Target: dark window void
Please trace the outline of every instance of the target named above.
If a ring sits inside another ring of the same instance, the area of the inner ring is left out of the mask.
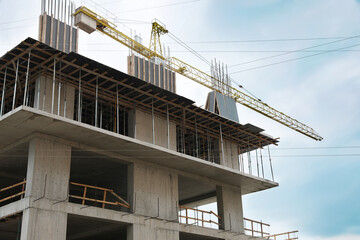
[[[127,240],[127,229],[131,226],[129,225],[117,222],[100,220],[98,219],[80,216],[74,215],[69,214],[67,222],[66,240],[100,240],[98,239],[105,240]]]
[[[75,93],[75,104],[74,119],[75,119],[84,123],[99,127],[106,130],[118,133],[124,135],[129,136],[128,125],[128,114],[129,110],[124,107],[120,105],[112,104],[104,101],[100,98],[96,101],[95,96],[81,95],[79,100],[79,93],[77,90]],[[82,114],[78,115],[79,110]],[[81,106],[79,109],[79,101]]]
[[[197,133],[189,129],[183,129],[183,126],[176,126],[176,133],[177,151],[185,154],[203,159],[207,161],[214,162],[220,164],[220,155],[219,140],[205,135],[203,134]]]
[[[16,240],[20,239],[21,235],[22,214],[22,212],[16,214],[5,217],[0,220],[0,240]]]
[[[0,159],[0,207],[11,203],[19,200],[24,197],[25,185],[25,180],[27,171],[28,155],[28,150],[29,146],[27,142],[26,144],[22,144],[12,149],[7,150],[1,154]]]
[[[72,152],[69,195],[69,201],[72,202],[88,206],[92,206],[122,211],[130,211],[129,195],[128,164],[120,162],[116,159],[112,159],[105,156],[82,150],[77,149],[73,149]]]

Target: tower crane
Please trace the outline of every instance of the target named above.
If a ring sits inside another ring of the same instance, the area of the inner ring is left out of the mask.
[[[115,28],[118,26],[84,6],[81,6],[75,11],[74,16],[87,18],[87,22],[91,22],[97,25],[89,28],[90,25],[83,25],[77,21],[79,27],[85,31],[90,33],[96,30],[110,37],[148,59],[158,58],[163,60],[165,67],[186,77],[212,90],[222,93],[219,89],[214,87],[213,82],[222,82],[220,83],[230,91],[226,94],[231,97],[237,102],[259,113],[284,125],[290,128],[315,140],[320,141],[323,139],[314,129],[283,113],[275,109],[258,99],[252,97],[227,84],[181,60],[175,57],[165,58],[163,55],[160,42],[160,36],[168,33],[166,27],[157,21],[153,21],[151,34],[150,47],[148,48]]]

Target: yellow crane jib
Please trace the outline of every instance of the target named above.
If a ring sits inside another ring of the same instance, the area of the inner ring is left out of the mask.
[[[167,30],[165,25],[160,22],[159,20],[155,19],[152,22],[152,28],[151,35],[150,44],[149,48],[155,53],[156,53],[161,56],[163,56],[160,38],[160,34],[161,35],[168,33],[168,30]]]
[[[226,84],[206,73],[174,57],[167,59],[163,56],[160,39],[160,35],[168,33],[166,27],[157,20],[152,22],[152,27],[150,43],[150,47],[148,48],[116,29],[116,25],[107,20],[94,12],[83,6],[77,9],[74,14],[75,18],[75,25],[86,32],[91,33],[97,30],[119,42],[143,56],[149,59],[156,57],[166,61],[163,62],[167,68],[201,84],[202,85],[210,89],[220,92],[220,90],[213,87],[213,81],[220,82],[228,89],[230,89],[230,96],[237,102],[259,113],[284,125],[315,140],[320,141],[323,139],[315,130],[310,127],[271,107],[265,103],[246,94]]]

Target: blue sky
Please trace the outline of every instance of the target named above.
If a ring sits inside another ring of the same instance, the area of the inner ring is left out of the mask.
[[[349,240],[360,239],[360,107],[360,51],[337,51],[312,57],[266,67],[262,66],[314,54],[319,52],[298,52],[229,68],[232,78],[270,105],[312,127],[324,137],[323,142],[316,142],[243,107],[238,105],[239,118],[241,123],[249,122],[265,129],[267,133],[275,137],[280,137],[280,144],[272,150],[275,178],[280,184],[278,188],[257,193],[244,197],[244,211],[246,217],[270,223],[272,233],[298,229],[300,239],[331,240]],[[360,36],[360,1],[350,0],[204,0],[195,1],[175,0],[144,0],[120,1],[103,0],[97,2],[118,15],[119,21],[132,20],[150,22],[154,18],[160,19],[173,34],[199,52],[209,60],[216,58],[230,65],[251,61],[289,51],[293,51],[342,39],[343,41],[312,49],[325,51],[338,49],[360,44],[360,37],[344,40],[344,37]],[[0,0],[0,56],[29,36],[37,38],[38,27],[37,23],[40,10],[40,0],[26,0],[7,1]],[[80,53],[126,72],[126,63],[127,49],[108,38],[97,33],[90,35],[80,32]],[[194,100],[200,106],[205,104],[207,90],[182,77],[178,77],[178,93]],[[173,55],[190,63],[208,72],[208,66],[178,46],[170,39],[164,36],[163,40],[171,49]],[[130,35],[129,27],[133,29],[131,33],[141,33],[145,44],[149,43],[150,24],[126,24],[126,28],[119,22],[118,27]],[[335,38],[294,41],[220,42],[225,41],[256,40],[294,39],[301,38]],[[356,46],[345,50],[360,50],[360,46]]]

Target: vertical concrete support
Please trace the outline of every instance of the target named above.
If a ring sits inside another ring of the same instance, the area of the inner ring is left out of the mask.
[[[217,197],[218,213],[221,218],[220,225],[223,230],[228,230],[233,232],[244,233],[244,222],[243,217],[242,198],[241,191],[233,189],[227,187],[217,186]]]
[[[145,240],[143,239],[150,240],[179,240],[179,232],[177,226],[175,227],[169,226],[173,224],[170,223],[166,224],[166,227],[164,227],[164,223],[155,220],[149,219],[149,220],[144,223],[146,224],[136,224],[136,223],[132,225],[127,228],[127,240]]]
[[[143,164],[135,163],[133,167],[133,200],[133,211],[138,214],[169,220],[177,220],[178,192],[178,178],[176,174],[167,172],[154,167],[148,166]]]
[[[153,143],[153,136],[155,139],[155,143],[156,145],[171,149],[176,151],[176,124],[170,121],[169,122],[169,126],[167,129],[167,122],[166,118],[162,118],[155,116],[154,119],[154,137],[153,135],[152,128],[153,120],[152,115],[138,110],[134,110],[133,112],[129,114],[129,122],[135,122],[135,125],[129,126],[129,136],[134,137],[138,139],[146,142]],[[168,145],[168,134],[169,136],[169,148]],[[169,128],[169,133],[167,132]]]
[[[66,240],[67,217],[67,213],[60,212],[50,211],[32,208],[28,208],[23,211],[23,216],[21,234],[21,240]]]
[[[232,141],[227,140],[223,140],[223,144],[224,148],[223,147],[224,154],[221,155],[222,159],[223,158],[221,162],[223,165],[234,169],[239,170],[239,164],[237,148],[237,144],[230,142]]]
[[[25,197],[31,196],[37,198],[43,197],[52,200],[63,200],[67,198],[70,173],[71,151],[71,147],[57,142],[49,137],[48,139],[37,137],[30,141],[28,162],[26,191],[25,193]]]
[[[54,86],[51,77],[47,77],[44,75],[40,75],[36,81],[35,88],[35,95],[34,108],[45,111],[51,113],[52,100],[54,100],[53,108],[53,113],[60,113],[60,115],[68,118],[73,119],[74,111],[74,105],[75,91],[74,87],[62,84],[60,95],[58,97],[59,91],[52,91],[59,89],[59,83],[60,82],[56,81]],[[60,111],[58,111],[58,107],[60,107]],[[51,96],[54,94],[54,97]]]
[[[58,142],[54,139],[42,137],[35,137],[30,141],[28,162],[26,191],[25,192],[25,197],[32,197],[33,201],[45,199],[52,201],[62,201],[67,199],[70,174],[71,151],[71,147]],[[21,234],[21,240],[66,240],[67,213],[35,208],[28,208],[23,213],[23,218]]]

